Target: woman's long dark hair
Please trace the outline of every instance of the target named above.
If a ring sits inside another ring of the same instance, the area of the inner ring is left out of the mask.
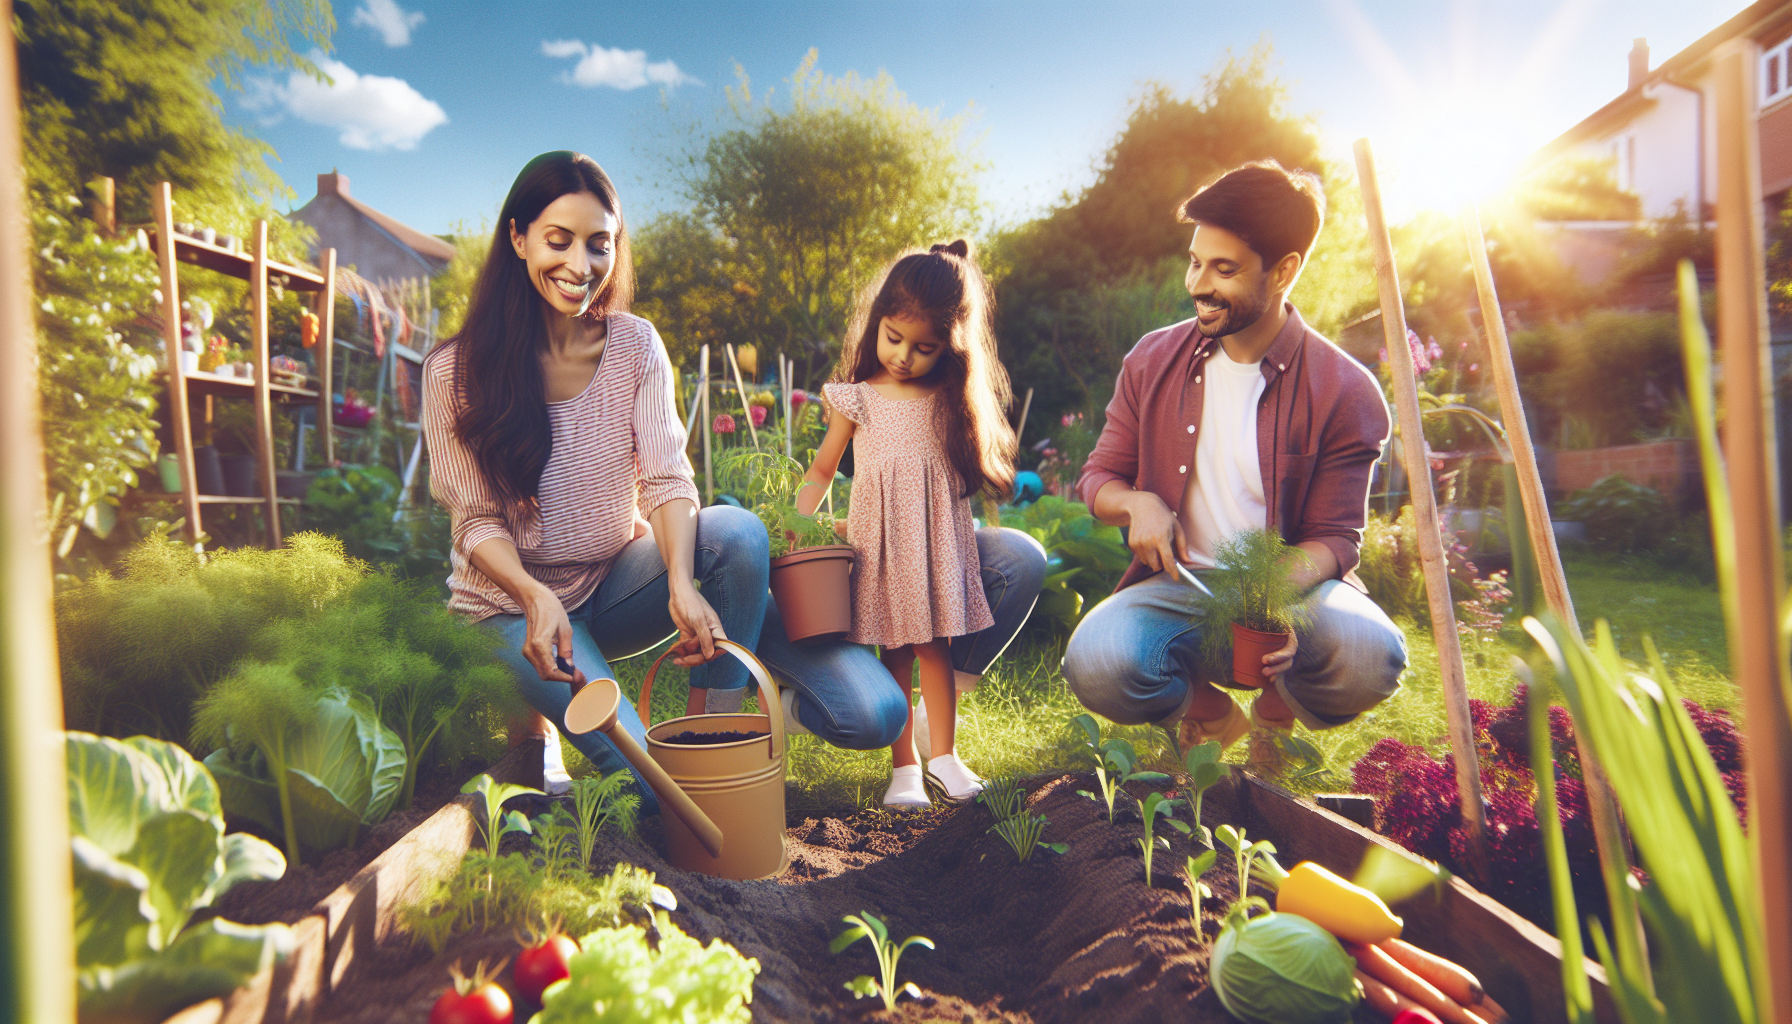
[[[993,299],[988,282],[972,257],[969,242],[963,239],[901,256],[891,265],[880,285],[863,296],[845,344],[836,378],[849,383],[868,380],[883,370],[877,354],[878,333],[885,316],[924,319],[944,346],[938,362],[924,381],[941,385],[934,408],[935,424],[967,498],[981,491],[1002,498],[1012,489],[1017,440],[1005,414],[1012,397],[1009,378],[997,355],[993,324]]]
[[[430,359],[453,358],[455,388],[462,404],[454,426],[493,492],[513,515],[532,511],[542,475],[551,453],[552,439],[539,355],[546,336],[546,303],[530,279],[525,262],[516,255],[510,237],[512,221],[522,235],[550,204],[565,194],[592,193],[618,221],[611,272],[585,315],[593,318],[628,309],[635,283],[626,225],[614,185],[597,163],[586,155],[561,150],[534,157],[519,173],[500,211],[491,247],[475,284],[462,330],[430,355]]]

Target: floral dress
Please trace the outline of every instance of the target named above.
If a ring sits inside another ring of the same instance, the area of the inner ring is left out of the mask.
[[[935,426],[934,411],[939,395],[907,400],[889,399],[862,382],[823,386],[829,405],[855,423],[855,466],[848,519],[849,539],[856,553],[853,577],[853,628],[847,639],[855,643],[895,646],[925,643],[937,638],[967,635],[994,625],[983,587],[971,507]]]

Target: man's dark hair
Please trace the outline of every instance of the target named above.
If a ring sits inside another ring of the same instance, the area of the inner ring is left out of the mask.
[[[1289,171],[1273,159],[1251,162],[1227,172],[1180,204],[1179,220],[1184,223],[1201,222],[1235,233],[1261,257],[1266,272],[1289,253],[1298,253],[1304,262],[1322,226],[1326,201],[1321,180],[1309,171]]]

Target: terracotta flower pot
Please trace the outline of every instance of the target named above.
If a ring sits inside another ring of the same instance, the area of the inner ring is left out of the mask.
[[[770,586],[789,640],[794,643],[817,643],[841,639],[850,631],[852,624],[852,607],[850,576],[855,551],[850,545],[825,545],[798,551],[771,561]]]
[[[1231,623],[1233,639],[1233,680],[1241,686],[1252,688],[1262,688],[1267,684],[1267,678],[1263,673],[1262,659],[1267,655],[1280,650],[1287,645],[1289,634],[1285,632],[1265,632],[1249,628],[1237,623]]]

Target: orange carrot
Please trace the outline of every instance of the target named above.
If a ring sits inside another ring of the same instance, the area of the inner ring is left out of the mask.
[[[1483,987],[1473,974],[1451,961],[1421,949],[1397,937],[1377,944],[1396,961],[1432,985],[1445,995],[1466,1007],[1471,1007],[1481,1002],[1485,995]]]
[[[1481,1001],[1473,1008],[1475,1012],[1488,1019],[1491,1024],[1505,1024],[1511,1019],[1509,1014],[1489,995],[1483,994]]]
[[[1358,969],[1353,973],[1363,989],[1367,1005],[1385,1020],[1392,1021],[1402,1012],[1412,1011],[1421,1015],[1433,1024],[1439,1024],[1434,1016],[1416,1003],[1389,986]]]
[[[1486,1020],[1442,993],[1435,987],[1402,965],[1379,947],[1351,943],[1346,946],[1364,972],[1390,986],[1439,1018],[1442,1024],[1489,1024]]]

